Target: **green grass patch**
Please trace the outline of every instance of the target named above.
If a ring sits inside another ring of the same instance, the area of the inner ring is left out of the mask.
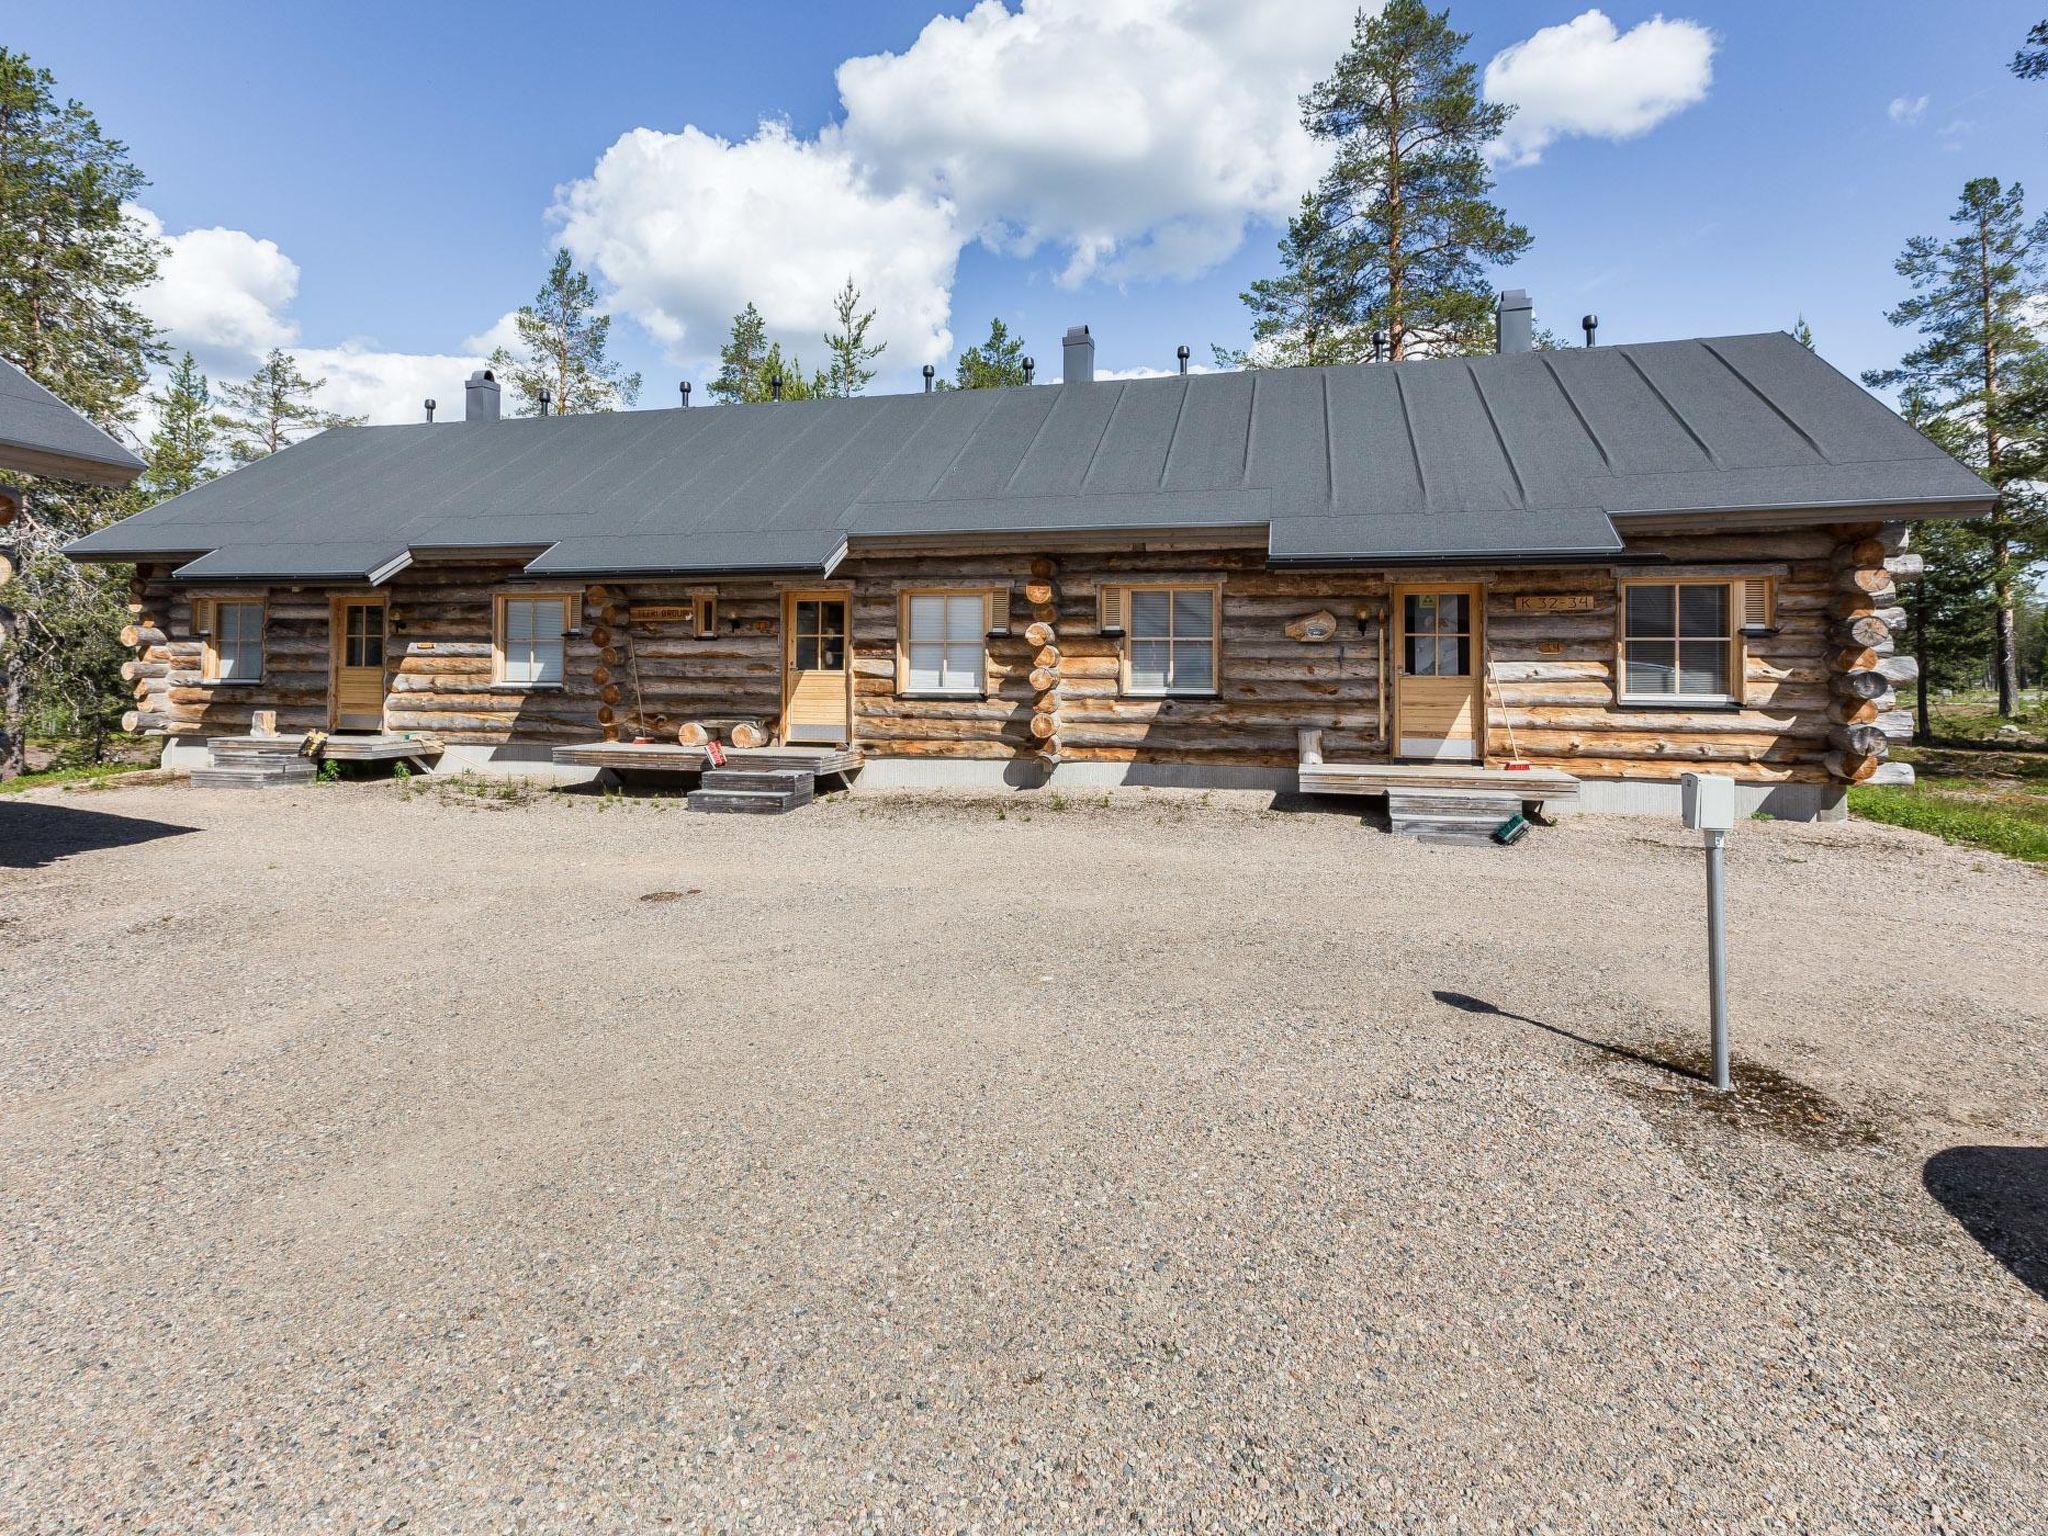
[[[0,782],[0,794],[19,793],[34,789],[92,783],[119,776],[150,770],[156,765],[145,763],[125,763],[115,762],[73,767],[55,768],[25,774]]]
[[[1850,810],[1858,817],[1928,833],[1951,843],[1976,847],[2027,862],[2048,865],[2048,795],[2001,794],[1976,788],[1955,787],[1956,781],[1937,780],[1909,787],[1852,786],[1849,795]]]

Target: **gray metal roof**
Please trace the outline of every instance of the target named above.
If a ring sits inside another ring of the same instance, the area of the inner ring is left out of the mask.
[[[0,359],[0,469],[78,482],[118,485],[130,482],[145,468],[141,460],[12,364]]]
[[[1816,355],[1780,334],[1383,365],[1291,369],[729,407],[332,430],[71,545],[80,558],[190,557],[189,575],[217,578],[368,577],[417,552],[472,548],[528,552],[536,575],[826,569],[851,539],[893,535],[1264,528],[1275,561],[1334,562],[1596,555],[1618,550],[1615,515],[1863,507],[1970,514],[1989,506],[1989,488]]]

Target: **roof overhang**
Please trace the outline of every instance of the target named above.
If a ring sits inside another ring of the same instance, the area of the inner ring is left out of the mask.
[[[1610,514],[1616,526],[1630,532],[1687,532],[1808,527],[1818,524],[1973,519],[1990,515],[1994,502],[1989,496],[1901,501],[1812,503],[1795,506],[1769,506],[1647,511],[1620,510]]]

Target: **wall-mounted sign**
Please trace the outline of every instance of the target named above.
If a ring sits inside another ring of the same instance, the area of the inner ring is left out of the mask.
[[[1597,596],[1590,594],[1541,594],[1515,596],[1514,607],[1517,612],[1550,613],[1594,612],[1600,602]]]
[[[635,623],[687,622],[694,618],[694,607],[689,604],[675,605],[631,605],[628,609],[629,621]]]
[[[1325,643],[1334,637],[1337,629],[1337,621],[1335,615],[1326,609],[1303,616],[1285,625],[1285,632],[1289,638],[1306,643]]]

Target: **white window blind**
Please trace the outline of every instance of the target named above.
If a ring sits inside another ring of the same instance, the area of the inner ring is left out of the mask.
[[[1128,591],[1129,688],[1134,693],[1207,692],[1215,689],[1215,592],[1207,588],[1169,589],[1136,588]]]
[[[260,679],[262,670],[262,642],[263,608],[262,603],[222,601],[214,605],[212,642],[215,656],[216,680],[246,682]]]
[[[502,604],[504,632],[501,642],[505,683],[529,685],[556,685],[563,681],[563,601],[558,598],[507,598]]]
[[[982,693],[987,605],[985,594],[978,593],[912,594],[908,600],[907,687],[912,692]]]
[[[1731,665],[1733,643],[1731,591],[1727,583],[1687,583],[1670,585],[1636,583],[1625,587],[1625,694],[1629,696],[1727,700],[1731,695]]]

